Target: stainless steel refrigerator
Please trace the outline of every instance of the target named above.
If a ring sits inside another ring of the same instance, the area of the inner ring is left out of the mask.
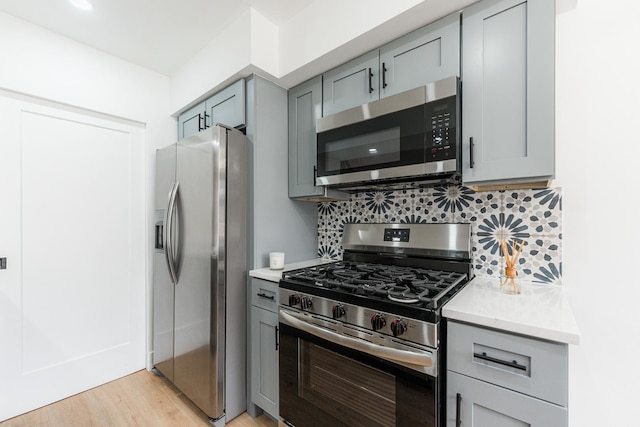
[[[246,272],[247,139],[241,132],[218,125],[158,151],[156,157],[155,248],[153,264],[153,365],[208,416],[222,425],[246,409]]]

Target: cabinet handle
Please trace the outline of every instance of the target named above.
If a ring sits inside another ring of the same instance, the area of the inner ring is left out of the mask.
[[[279,345],[279,326],[276,326],[275,329],[275,350],[278,351]]]
[[[206,112],[205,110],[204,117],[204,129],[206,129],[210,127],[211,126],[207,124],[207,118],[211,117],[206,113]]]
[[[315,165],[314,164],[313,171],[312,184],[315,188],[316,184],[317,170],[317,166]]]
[[[259,297],[271,300],[274,300],[274,296],[272,295],[267,295],[263,293],[258,293],[257,296],[259,296]]]
[[[460,427],[462,423],[461,418],[461,402],[462,398],[460,393],[456,393],[456,427]]]
[[[474,166],[474,159],[473,155],[474,151],[474,144],[473,137],[470,137],[470,168],[473,168]]]
[[[386,78],[386,71],[387,71],[385,63],[383,61],[382,66],[382,88],[386,88],[387,87]]]
[[[368,68],[368,75],[369,89],[369,93],[371,93],[375,90],[374,89],[372,85],[372,79],[373,75],[372,70],[371,68]]]
[[[203,118],[201,114],[198,114],[199,131],[205,130],[204,129],[204,128],[202,124]]]
[[[526,366],[518,364],[515,360],[511,362],[500,359],[495,358],[487,355],[485,351],[482,353],[474,353],[474,357],[483,360],[499,364],[505,366],[525,371],[528,370]]]

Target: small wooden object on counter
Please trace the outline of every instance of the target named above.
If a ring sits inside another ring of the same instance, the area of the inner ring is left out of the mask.
[[[500,239],[500,242],[506,263],[505,272],[505,279],[501,284],[500,289],[502,290],[509,281],[509,292],[519,294],[520,292],[520,286],[515,282],[516,274],[517,274],[515,266],[525,243],[522,239],[518,247],[517,241],[514,238],[511,242],[510,246],[512,254],[510,256],[506,239]]]

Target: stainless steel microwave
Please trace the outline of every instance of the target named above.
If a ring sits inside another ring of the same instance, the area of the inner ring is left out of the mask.
[[[460,147],[460,80],[454,76],[329,116],[318,119],[316,123],[317,141],[317,168],[316,185],[355,190],[374,187],[415,187],[459,180],[461,170]]]

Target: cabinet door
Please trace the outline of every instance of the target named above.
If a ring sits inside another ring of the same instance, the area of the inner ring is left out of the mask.
[[[471,6],[463,11],[462,64],[463,98],[463,181],[468,184],[489,181],[494,184],[546,180],[552,178],[555,172],[554,141],[554,49],[555,9],[554,0],[523,1],[519,0],[487,0]]]
[[[204,113],[205,111],[205,101],[191,108],[180,115],[178,119],[178,141],[196,134],[205,129]]]
[[[219,123],[231,127],[238,128],[242,128],[246,126],[245,113],[245,80],[241,79],[232,85],[228,87],[209,98],[205,101],[206,121],[208,127],[214,126]]]
[[[252,402],[277,419],[279,412],[278,404],[279,398],[278,369],[278,314],[253,306],[251,310],[251,398]]]
[[[458,414],[461,422],[460,426],[471,427],[566,427],[568,422],[567,410],[565,408],[469,377],[448,371],[447,378],[446,426],[451,427],[457,427]]]
[[[380,50],[380,98],[382,98],[451,76],[460,76],[460,15],[456,13],[432,24],[415,31],[384,46]]]
[[[322,80],[320,75],[288,91],[289,129],[288,139],[289,145],[289,197],[301,197],[319,195],[323,194],[323,188],[315,186],[316,146],[316,119],[322,116]]]
[[[379,51],[375,50],[323,74],[323,117],[379,99]]]

